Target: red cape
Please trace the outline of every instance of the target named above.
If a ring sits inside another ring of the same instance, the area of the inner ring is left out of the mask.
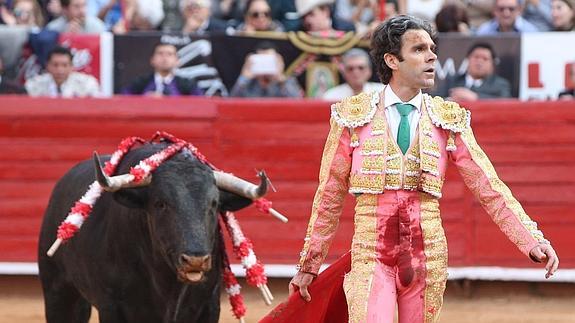
[[[344,275],[350,271],[351,259],[350,252],[346,252],[342,257],[332,264],[314,280],[308,289],[312,298],[311,302],[305,302],[301,297],[299,292],[294,293],[285,301],[277,306],[260,321],[260,323],[290,323],[294,322],[309,323],[327,322],[334,323],[348,323],[348,317],[347,305],[343,287],[343,283]]]

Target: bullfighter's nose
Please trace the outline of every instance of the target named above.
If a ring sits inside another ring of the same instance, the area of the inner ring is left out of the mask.
[[[209,271],[211,268],[211,255],[197,256],[190,256],[185,254],[181,254],[180,259],[182,266],[188,270],[195,271]]]

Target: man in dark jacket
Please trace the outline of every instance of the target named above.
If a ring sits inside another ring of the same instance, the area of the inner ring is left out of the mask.
[[[2,57],[0,57],[0,95],[3,94],[24,94],[26,93],[25,89],[16,82],[12,80],[7,79],[4,75],[4,66]]]
[[[467,73],[448,77],[435,94],[441,96],[448,97],[452,100],[457,101],[475,101],[479,99],[500,98],[504,98],[511,97],[511,86],[508,80],[495,74],[495,64],[496,56],[492,46],[486,43],[475,43],[470,48],[467,55],[468,63]]]
[[[154,70],[153,74],[144,75],[136,80],[123,91],[124,94],[141,94],[155,96],[170,96],[193,95],[202,95],[202,93],[196,86],[195,81],[188,79],[173,74],[179,62],[177,54],[177,49],[173,44],[160,43],[155,47],[150,63]]]

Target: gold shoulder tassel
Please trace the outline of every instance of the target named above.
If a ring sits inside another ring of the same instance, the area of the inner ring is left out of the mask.
[[[448,151],[454,151],[456,150],[455,139],[455,134],[453,131],[449,131],[449,139],[448,137],[446,149]]]

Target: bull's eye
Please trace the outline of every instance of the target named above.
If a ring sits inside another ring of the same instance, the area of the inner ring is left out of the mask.
[[[161,210],[165,210],[167,207],[167,203],[165,201],[159,200],[155,202],[154,207],[157,209]]]

